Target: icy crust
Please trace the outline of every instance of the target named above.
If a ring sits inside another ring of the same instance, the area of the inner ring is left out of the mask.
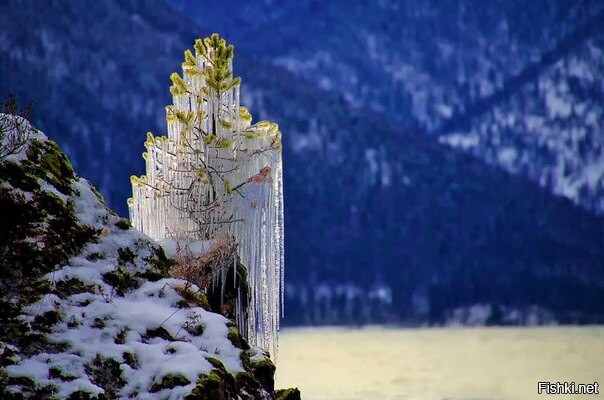
[[[9,199],[21,201],[19,207],[38,208],[45,204],[34,204],[42,191],[54,196],[78,225],[90,232],[90,240],[61,264],[39,269],[47,272],[32,278],[25,287],[42,288],[36,295],[18,292],[4,298],[1,306],[20,311],[16,317],[0,331],[0,398],[83,398],[192,399],[203,398],[205,390],[220,390],[212,387],[217,376],[231,382],[232,392],[227,398],[237,398],[236,391],[251,392],[250,398],[272,398],[272,388],[266,388],[250,377],[256,384],[235,385],[235,377],[245,374],[261,361],[255,359],[252,363],[243,348],[247,348],[233,324],[221,315],[209,312],[198,304],[192,304],[181,295],[186,290],[184,281],[167,277],[169,262],[160,247],[110,210],[89,182],[73,175],[61,178],[70,185],[60,190],[50,183],[56,176],[47,175],[48,180],[40,178],[31,195],[26,197],[27,191],[14,186],[0,174],[0,188]],[[7,161],[15,165],[28,161],[30,147],[57,146],[42,134],[32,130],[29,143]],[[39,238],[25,238],[34,244],[45,245]],[[193,285],[187,289],[194,292],[198,289]],[[52,220],[54,215],[45,215],[45,219]],[[266,354],[264,361],[272,364]],[[22,337],[35,338],[27,342]]]

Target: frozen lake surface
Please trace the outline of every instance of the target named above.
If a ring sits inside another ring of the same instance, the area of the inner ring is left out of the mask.
[[[277,365],[276,388],[299,386],[304,400],[463,400],[586,399],[604,399],[604,388],[600,387],[600,395],[549,395],[537,393],[538,381],[558,382],[597,383],[604,387],[604,326],[592,327],[466,328],[397,329],[376,327],[357,329],[336,328],[302,329],[287,329],[281,332]]]

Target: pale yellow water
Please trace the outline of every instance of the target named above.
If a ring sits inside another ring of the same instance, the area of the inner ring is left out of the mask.
[[[539,327],[535,328],[451,328],[405,329],[375,328],[353,329],[333,328],[284,330],[280,336],[279,357],[277,361],[276,387],[300,387],[303,400],[364,400],[379,399],[456,400],[501,399],[510,400],[539,399],[604,399],[604,327]],[[549,395],[536,393],[538,381],[590,383],[597,382],[601,385],[599,395]]]

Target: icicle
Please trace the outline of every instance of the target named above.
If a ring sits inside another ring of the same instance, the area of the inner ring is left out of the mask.
[[[132,198],[128,204],[132,225],[156,239],[177,235],[185,235],[181,239],[211,240],[222,234],[233,235],[237,244],[237,256],[233,262],[233,284],[237,284],[237,272],[238,260],[247,268],[249,293],[247,299],[242,298],[241,290],[237,287],[236,310],[236,323],[251,344],[266,348],[276,358],[278,346],[277,338],[284,297],[284,267],[283,184],[280,148],[273,147],[274,125],[264,122],[251,126],[247,112],[240,108],[240,88],[237,84],[218,98],[214,89],[209,87],[203,72],[208,64],[204,56],[196,53],[196,64],[199,74],[182,74],[189,91],[173,95],[173,106],[166,107],[167,137],[150,140],[145,161],[147,176],[132,180]],[[222,283],[221,299],[225,289],[228,266],[218,272],[212,281],[214,286],[219,276]],[[209,49],[207,55],[213,57],[213,50]],[[232,58],[227,63],[232,71]],[[193,124],[202,131],[195,131]],[[188,119],[191,111],[194,119]]]

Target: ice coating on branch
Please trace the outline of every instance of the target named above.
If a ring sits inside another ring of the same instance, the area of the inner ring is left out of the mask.
[[[143,154],[146,164],[146,175],[132,178],[133,196],[128,201],[132,225],[156,240],[175,239],[209,241],[225,233],[234,236],[240,261],[247,268],[250,289],[247,319],[242,318],[244,305],[238,300],[236,316],[240,331],[245,333],[249,342],[276,354],[278,329],[283,297],[283,241],[284,237],[282,164],[281,159],[281,135],[277,125],[264,121],[252,125],[250,112],[240,105],[240,79],[232,77],[232,63],[233,49],[217,36],[195,41],[195,53],[186,50],[182,76],[171,74],[173,105],[166,107],[168,136],[155,137],[149,132],[145,144],[147,151]],[[223,285],[227,275],[223,270]]]

